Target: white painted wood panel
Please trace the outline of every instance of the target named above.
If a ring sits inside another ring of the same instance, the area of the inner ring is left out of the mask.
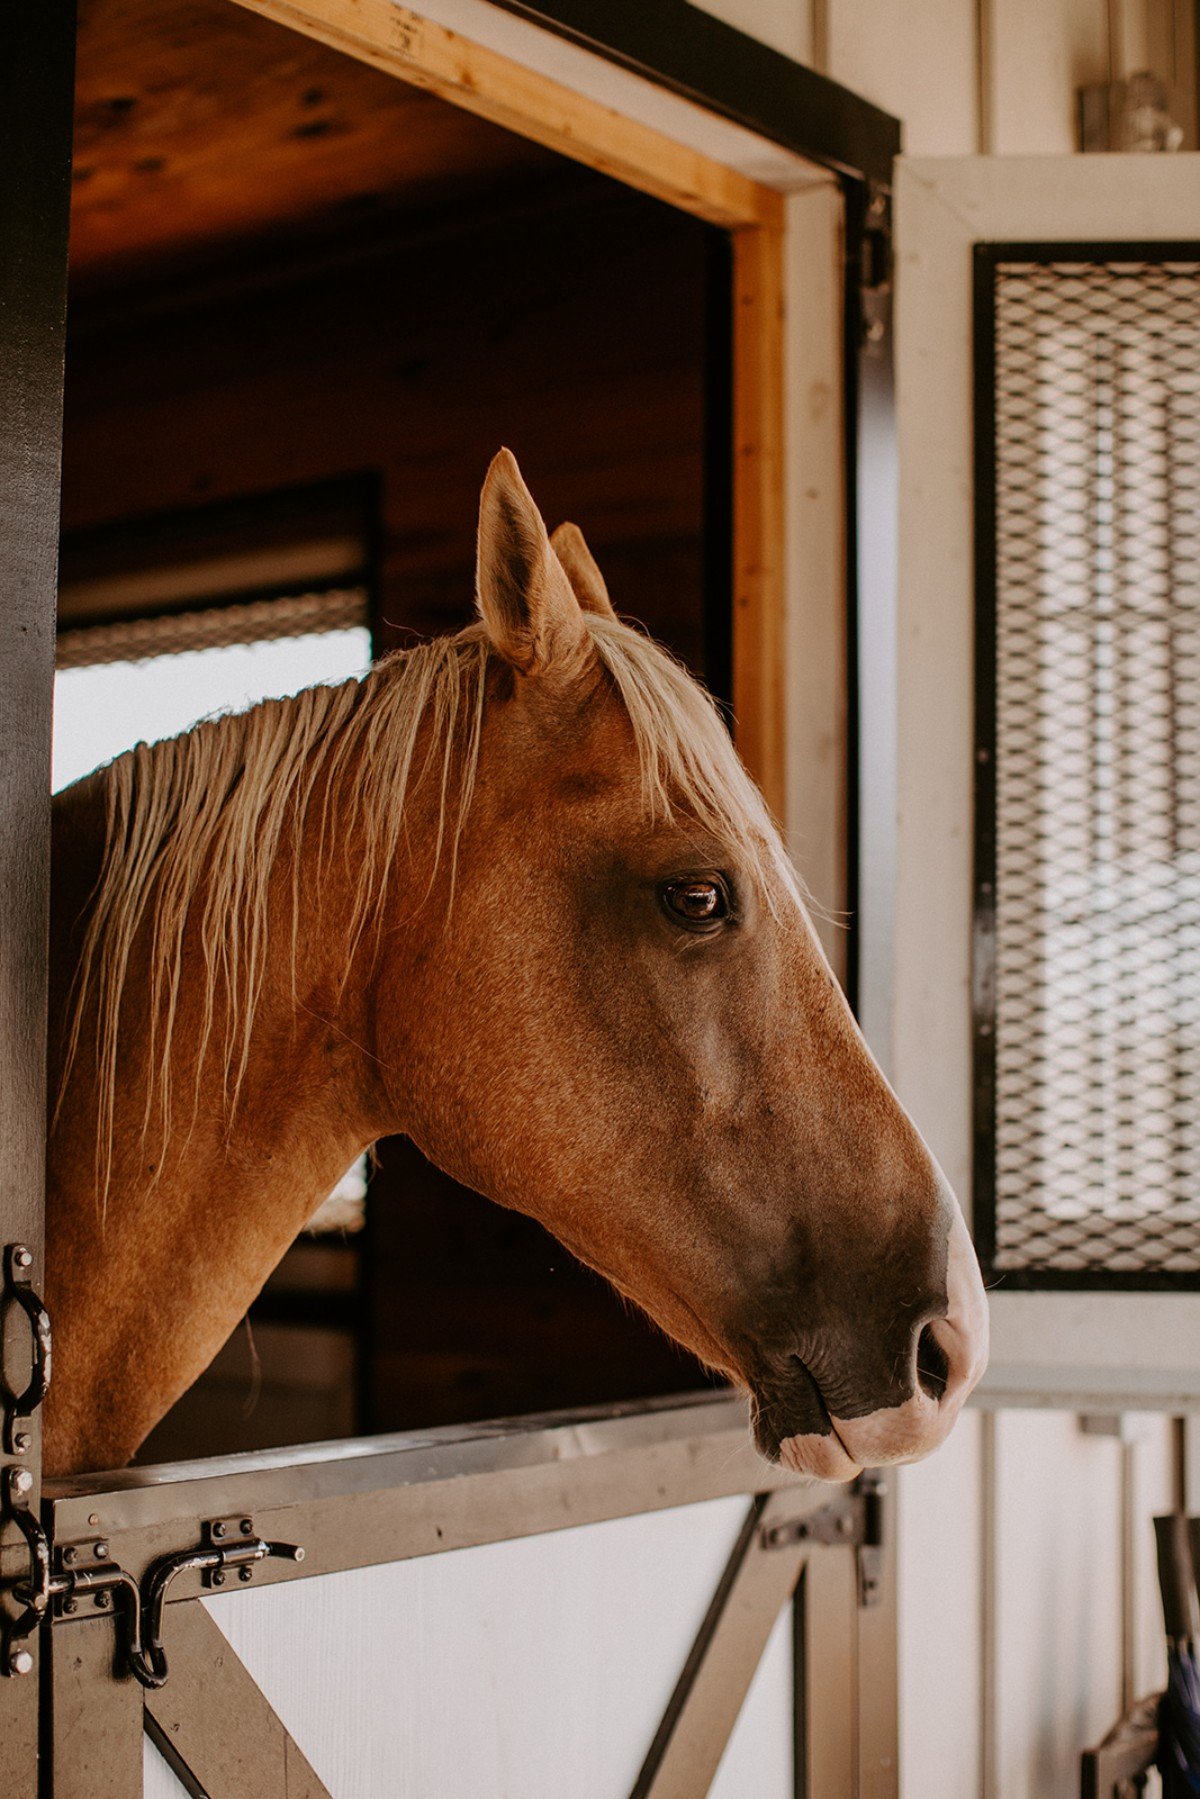
[[[894,0],[831,0],[828,23],[828,71],[835,79],[902,119],[906,151],[926,155],[971,154],[978,146],[976,71],[976,0],[922,0],[920,5],[897,5]]]
[[[1134,1550],[1132,1577],[1133,1629],[1131,1683],[1135,1697],[1160,1689],[1166,1681],[1166,1656],[1152,1517],[1172,1510],[1174,1497],[1172,1421],[1157,1414],[1146,1414],[1128,1419],[1134,1437],[1132,1519]]]
[[[1120,1441],[1083,1433],[1074,1414],[1010,1410],[996,1419],[995,1484],[992,1524],[995,1534],[995,1793],[1002,1799],[1068,1793],[1077,1785],[1079,1752],[1103,1736],[1121,1709],[1121,1578]]]
[[[630,1789],[711,1597],[749,1502],[733,1499],[408,1562],[236,1593],[205,1602],[336,1799],[576,1799],[619,1799]],[[773,1639],[713,1788],[721,1799],[789,1799],[791,1775],[790,1644],[784,1628]],[[150,1799],[164,1799],[175,1790],[155,1766]]]
[[[900,1747],[903,1793],[913,1799],[965,1799],[978,1790],[981,1750],[982,1642],[982,1415],[969,1411],[945,1445],[927,1462],[895,1471],[898,1488],[898,1564]]]
[[[981,14],[984,35],[981,47],[985,123],[980,146],[988,154],[1056,154],[1076,151],[1078,141],[1076,92],[1080,86],[1109,79],[1109,10],[1102,0],[992,0]]]
[[[790,196],[786,204],[785,314],[788,325],[785,353],[785,505],[787,813],[783,821],[790,850],[816,902],[816,926],[836,973],[844,973],[846,892],[848,652],[844,599],[846,574],[843,388],[843,201],[835,186],[826,186]]]

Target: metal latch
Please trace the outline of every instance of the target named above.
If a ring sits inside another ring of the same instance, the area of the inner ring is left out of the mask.
[[[866,1609],[880,1603],[883,1566],[883,1525],[886,1488],[882,1475],[874,1472],[864,1473],[850,1490],[811,1512],[764,1528],[763,1543],[766,1549],[778,1549],[804,1543],[820,1546],[853,1547],[857,1553],[859,1604]]]
[[[82,1603],[90,1600],[94,1610],[110,1610],[124,1619],[123,1655],[130,1671],[145,1688],[163,1687],[169,1672],[163,1640],[164,1613],[170,1586],[184,1572],[199,1572],[209,1588],[222,1587],[233,1570],[242,1582],[251,1580],[255,1564],[273,1557],[302,1563],[306,1555],[303,1546],[266,1540],[257,1534],[251,1517],[211,1520],[202,1526],[203,1540],[197,1547],[161,1558],[148,1568],[141,1583],[129,1572],[112,1562],[109,1543],[103,1538],[59,1547],[52,1571],[49,1543],[39,1522],[13,1492],[13,1476],[27,1475],[27,1470],[11,1470],[10,1497],[19,1500],[13,1511],[30,1548],[30,1580],[13,1587],[13,1596],[25,1609],[8,1633],[6,1663],[9,1673],[26,1673],[33,1664],[27,1640],[49,1613],[56,1623],[79,1615]]]

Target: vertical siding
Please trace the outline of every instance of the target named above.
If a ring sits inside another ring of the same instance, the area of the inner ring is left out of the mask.
[[[899,1680],[901,1729],[900,1758],[904,1791],[915,1799],[964,1799],[978,1791],[982,1754],[981,1738],[983,1671],[981,1654],[982,1574],[981,1535],[984,1418],[977,1412],[967,1413],[944,1448],[930,1461],[903,1471],[899,1483],[898,1602],[902,1628]]]
[[[1119,1714],[1121,1697],[1121,1441],[1082,1433],[1076,1418],[1057,1412],[1010,1412],[997,1415],[992,1525],[994,1532],[994,1790],[1001,1799],[1069,1793],[1077,1783],[1079,1748],[1100,1738]]]
[[[978,147],[976,0],[920,0],[920,4],[896,5],[893,0],[830,0],[828,19],[828,73],[902,119],[905,151],[917,154],[971,154]]]
[[[992,0],[985,10],[981,48],[986,121],[980,144],[985,153],[1058,153],[1074,151],[1076,143],[1076,91],[1081,85],[1109,79],[1109,16],[1107,6],[1095,0]]]

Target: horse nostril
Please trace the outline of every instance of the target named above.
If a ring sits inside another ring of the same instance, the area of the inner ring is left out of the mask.
[[[933,1401],[940,1401],[946,1389],[949,1375],[949,1361],[946,1352],[938,1341],[931,1326],[927,1324],[921,1331],[917,1346],[917,1376],[920,1387]]]

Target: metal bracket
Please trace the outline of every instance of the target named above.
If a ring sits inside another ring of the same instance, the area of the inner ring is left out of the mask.
[[[883,1556],[883,1503],[887,1488],[879,1472],[864,1473],[853,1487],[814,1511],[764,1528],[762,1541],[766,1549],[781,1549],[800,1543],[822,1546],[853,1547],[857,1554],[859,1605],[866,1609],[880,1603]]]
[[[893,247],[890,190],[873,182],[869,187],[860,240],[858,276],[863,334],[868,354],[880,352],[888,331],[893,273]]]
[[[28,1427],[33,1416],[45,1400],[50,1384],[52,1356],[51,1324],[47,1308],[31,1285],[32,1253],[24,1244],[14,1243],[7,1246],[4,1253],[5,1294],[23,1310],[31,1325],[33,1348],[32,1368],[29,1383],[20,1394],[12,1395],[5,1409],[3,1433],[5,1451],[11,1455],[25,1455],[32,1445],[32,1434]]]
[[[31,1579],[13,1588],[15,1598],[26,1607],[7,1638],[9,1672],[27,1672],[33,1661],[25,1641],[49,1613],[56,1624],[81,1615],[81,1601],[90,1599],[95,1610],[107,1611],[119,1602],[124,1615],[124,1660],[139,1683],[150,1690],[163,1687],[170,1673],[162,1638],[165,1606],[171,1584],[181,1574],[192,1571],[202,1574],[206,1587],[224,1586],[228,1571],[236,1569],[241,1582],[251,1579],[254,1565],[272,1557],[302,1562],[306,1555],[303,1546],[267,1541],[257,1535],[250,1517],[209,1521],[203,1527],[203,1541],[198,1547],[161,1558],[149,1567],[140,1585],[134,1575],[112,1562],[109,1543],[104,1539],[60,1546],[53,1560],[58,1564],[52,1573],[50,1549],[44,1532],[26,1506],[22,1526],[31,1550]],[[11,1477],[31,1479],[24,1470],[10,1470]],[[14,1654],[29,1666],[12,1666]]]

